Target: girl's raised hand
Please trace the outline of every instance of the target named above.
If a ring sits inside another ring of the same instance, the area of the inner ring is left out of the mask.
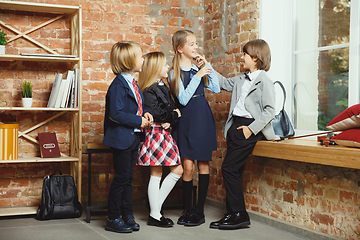
[[[204,55],[198,55],[194,60],[196,65],[199,69],[204,66],[207,62]]]
[[[209,66],[205,66],[201,68],[195,75],[201,78],[206,75],[208,75],[212,73],[212,68]]]

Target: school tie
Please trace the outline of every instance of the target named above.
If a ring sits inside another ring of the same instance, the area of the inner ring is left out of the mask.
[[[249,80],[250,82],[251,80],[248,74],[246,72],[245,74],[245,79]]]
[[[138,86],[135,80],[136,79],[133,79],[132,84],[134,88],[135,92],[138,105],[138,115],[141,116],[142,116],[143,112],[142,101],[140,95]]]

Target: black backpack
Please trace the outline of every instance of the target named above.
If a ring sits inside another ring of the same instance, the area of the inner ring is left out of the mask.
[[[62,175],[62,171],[56,169],[55,173],[45,177],[43,181],[43,186],[42,193],[41,204],[38,209],[37,214],[37,219],[40,220],[56,219],[63,218],[71,218],[80,217],[82,213],[82,207],[78,199],[77,191],[73,177],[69,175]],[[55,175],[58,170],[61,175]]]

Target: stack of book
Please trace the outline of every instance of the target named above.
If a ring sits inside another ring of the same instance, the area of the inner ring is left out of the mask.
[[[63,74],[59,73],[56,74],[52,90],[49,99],[47,107],[52,108],[79,108],[79,69],[75,68],[74,70],[68,70],[66,77],[63,78]]]

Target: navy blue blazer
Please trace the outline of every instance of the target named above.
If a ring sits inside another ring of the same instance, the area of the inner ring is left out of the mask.
[[[104,127],[104,137],[103,144],[115,148],[123,150],[129,148],[133,144],[135,136],[134,132],[134,128],[140,128],[142,122],[142,118],[136,114],[138,110],[138,106],[136,99],[125,78],[120,74],[118,74],[109,87],[106,96]],[[139,87],[140,95],[143,103],[143,96]]]

